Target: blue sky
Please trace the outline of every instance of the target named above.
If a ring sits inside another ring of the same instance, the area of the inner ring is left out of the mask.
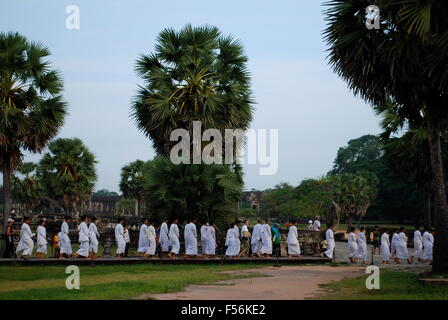
[[[282,181],[297,185],[302,179],[321,176],[330,170],[338,148],[345,145],[349,139],[379,132],[378,120],[370,108],[362,101],[354,97],[343,81],[333,74],[326,61],[325,45],[321,34],[324,27],[322,2],[318,0],[305,1],[289,0],[270,1],[256,0],[215,2],[202,0],[186,1],[177,0],[165,1],[141,0],[71,0],[1,0],[0,5],[0,32],[17,31],[32,40],[40,41],[50,48],[52,55],[50,59],[63,75],[65,86],[64,98],[68,101],[70,114],[60,132],[59,137],[80,137],[97,156],[99,177],[96,188],[105,188],[118,191],[120,168],[127,163],[136,159],[152,159],[154,155],[150,141],[139,132],[129,117],[131,100],[140,81],[132,68],[139,53],[152,53],[158,32],[167,27],[180,28],[188,23],[195,25],[215,25],[225,34],[232,34],[243,42],[249,59],[249,68],[252,73],[256,110],[252,128],[279,129],[279,171],[273,176],[259,176],[259,165],[245,165],[245,188],[266,189]],[[80,10],[80,30],[70,30],[65,27],[66,14],[65,10],[68,5],[77,5]],[[25,160],[38,160],[41,156],[27,155]]]

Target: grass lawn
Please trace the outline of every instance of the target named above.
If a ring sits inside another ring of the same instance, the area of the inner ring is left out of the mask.
[[[448,300],[448,286],[444,285],[428,285],[422,284],[417,280],[418,275],[410,273],[385,270],[381,270],[380,281],[380,290],[368,290],[365,285],[365,281],[368,275],[357,278],[346,279],[321,286],[328,292],[314,299],[344,300]]]
[[[136,265],[98,266],[94,267],[88,266],[80,266],[80,290],[69,290],[64,286],[68,274],[65,274],[65,266],[0,266],[0,300],[41,299],[131,299],[143,294],[151,294],[175,292],[181,290],[188,285],[206,283],[248,277],[244,269],[253,268],[258,266],[247,264],[223,266],[209,265],[200,266],[192,265],[161,265],[144,264]],[[241,270],[241,274],[225,274],[220,271]],[[262,275],[252,272],[250,277]]]

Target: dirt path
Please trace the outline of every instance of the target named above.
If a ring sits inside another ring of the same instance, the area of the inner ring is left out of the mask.
[[[279,268],[273,267],[249,270],[244,271],[264,275],[267,277],[252,278],[222,281],[211,285],[196,285],[188,286],[185,291],[175,293],[144,296],[138,298],[143,299],[180,300],[242,300],[246,299],[255,300],[265,300],[269,299],[280,300],[299,300],[312,297],[320,292],[319,285],[333,281],[341,280],[348,277],[355,277],[363,274],[365,269],[360,267],[341,267],[319,266],[284,266]]]

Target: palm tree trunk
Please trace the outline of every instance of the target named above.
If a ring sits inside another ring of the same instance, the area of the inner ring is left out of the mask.
[[[11,189],[11,169],[9,165],[9,159],[3,159],[3,166],[2,170],[3,176],[3,206],[4,210],[3,215],[3,228],[2,233],[4,233],[6,229],[7,221],[10,216],[9,217],[11,210],[12,206]]]
[[[435,238],[434,249],[433,272],[438,273],[448,273],[448,260],[446,257],[446,252],[448,252],[448,206],[446,197],[444,173],[441,148],[440,133],[440,126],[438,122],[434,123],[430,123],[429,134],[429,141],[431,161],[433,176],[434,203],[436,215],[435,218],[436,233]]]
[[[432,201],[432,197],[430,193],[426,198],[426,204],[424,220],[424,226],[426,226],[430,227],[431,225],[431,211],[432,207],[431,203]]]

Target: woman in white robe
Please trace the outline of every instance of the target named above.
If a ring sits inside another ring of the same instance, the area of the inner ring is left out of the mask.
[[[358,253],[358,257],[363,265],[367,263],[367,241],[365,233],[365,228],[361,226],[360,231],[357,235]]]
[[[434,238],[433,233],[431,228],[429,228],[424,232],[423,237],[423,244],[424,248],[423,255],[423,260],[426,262],[432,263],[433,257],[433,252]]]
[[[147,230],[148,226],[148,219],[144,219],[143,223],[140,227],[139,236],[138,248],[137,253],[138,251],[138,255],[143,254],[145,254],[148,250],[149,243],[148,238],[148,234]]]
[[[399,230],[397,247],[396,248],[396,255],[395,262],[400,264],[400,260],[407,260],[409,264],[411,261],[409,258],[408,250],[407,245],[407,241],[408,239],[405,233],[405,229],[402,226]]]
[[[206,240],[207,238],[206,244],[206,248],[205,252],[207,256],[211,257],[215,256],[216,244],[216,232],[214,226],[208,226],[207,235]]]
[[[239,227],[240,221],[237,221],[234,226],[234,231],[237,236],[237,246],[236,251],[238,252],[238,256],[240,255],[241,249],[241,245],[240,232]]]
[[[24,217],[23,223],[21,227],[20,238],[16,251],[16,255],[17,254],[21,252],[21,258],[25,258],[30,256],[32,254],[34,247],[33,235],[31,229],[29,225],[30,219],[29,217]]]
[[[398,229],[396,229],[393,234],[392,236],[391,247],[391,256],[394,258],[397,252],[397,248],[400,240],[399,241]]]
[[[204,223],[201,227],[200,231],[201,237],[201,243],[202,255],[203,253],[204,257],[207,257],[206,248],[207,250],[207,238],[209,235],[210,234],[209,229],[209,224],[208,222],[204,222]]]
[[[252,256],[256,256],[260,257],[261,255],[262,241],[261,236],[263,228],[261,222],[263,221],[259,218],[257,224],[254,225],[252,232],[251,242]]]
[[[415,231],[414,232],[414,240],[413,238],[414,246],[414,252],[413,257],[419,262],[422,260],[423,256],[423,238],[419,226],[417,226]]]
[[[329,225],[328,223],[327,228],[325,235],[326,235],[327,249],[324,253],[325,256],[329,259],[333,259],[333,256],[335,247],[335,243],[333,226],[330,223]]]
[[[266,219],[264,224],[261,226],[263,227],[261,236],[262,240],[262,244],[261,253],[262,255],[266,255],[268,257],[272,254],[272,250],[273,246],[272,241],[272,234],[271,227],[269,224],[269,219]]]
[[[124,236],[124,229],[123,225],[124,223],[124,219],[120,218],[116,226],[115,227],[115,238],[117,246],[116,252],[116,256],[120,258],[122,258],[124,254],[126,246],[126,242]]]
[[[350,231],[348,238],[348,255],[350,262],[351,263],[355,263],[358,256],[358,246],[357,241],[356,230],[353,226],[352,228],[351,226]]]
[[[179,253],[180,247],[179,234],[179,230],[177,225],[178,221],[176,218],[170,226],[169,233],[169,241],[171,245],[171,250],[169,254],[170,258],[176,259],[176,255]]]
[[[36,231],[37,243],[37,248],[36,252],[37,258],[38,258],[42,259],[47,253],[47,242],[45,224],[45,219],[44,221],[43,219],[39,221],[39,226],[38,226]]]
[[[184,231],[185,251],[185,256],[186,258],[194,256],[198,255],[197,237],[197,232],[195,222],[195,220],[190,220],[188,224],[185,227]]]
[[[169,220],[165,219],[161,225],[160,232],[160,244],[162,253],[165,253],[170,251],[169,231],[169,230],[167,222]]]
[[[384,232],[381,237],[381,247],[382,263],[384,264],[388,264],[390,259],[391,252],[390,251],[390,243],[389,232],[388,230],[384,231]]]
[[[154,257],[156,250],[157,245],[156,240],[156,231],[152,223],[151,222],[147,228],[147,233],[148,245],[147,250],[145,253],[146,256]]]
[[[76,254],[76,255],[84,258],[88,258],[89,256],[89,234],[88,227],[86,222],[87,220],[87,216],[83,215],[81,218],[81,222],[78,227],[78,240],[80,244],[79,249]]]
[[[239,234],[236,233],[234,228],[236,224],[232,224],[228,230],[227,232],[225,244],[227,248],[225,254],[227,257],[236,258],[239,254],[239,244],[238,246],[239,238]]]
[[[61,239],[60,254],[60,258],[68,257],[72,255],[72,252],[71,241],[69,237],[69,225],[67,224],[71,223],[72,218],[69,216],[67,216],[61,226],[61,234],[60,241]]]
[[[88,232],[89,230],[89,251],[91,254],[92,259],[95,259],[98,252],[99,239],[100,235],[97,229],[96,223],[97,221],[96,217],[92,217],[90,222]]]
[[[297,226],[296,228],[297,222],[292,220],[292,224],[289,229],[287,240],[288,255],[290,259],[294,256],[298,256],[301,254],[300,245],[298,239],[298,235]]]

